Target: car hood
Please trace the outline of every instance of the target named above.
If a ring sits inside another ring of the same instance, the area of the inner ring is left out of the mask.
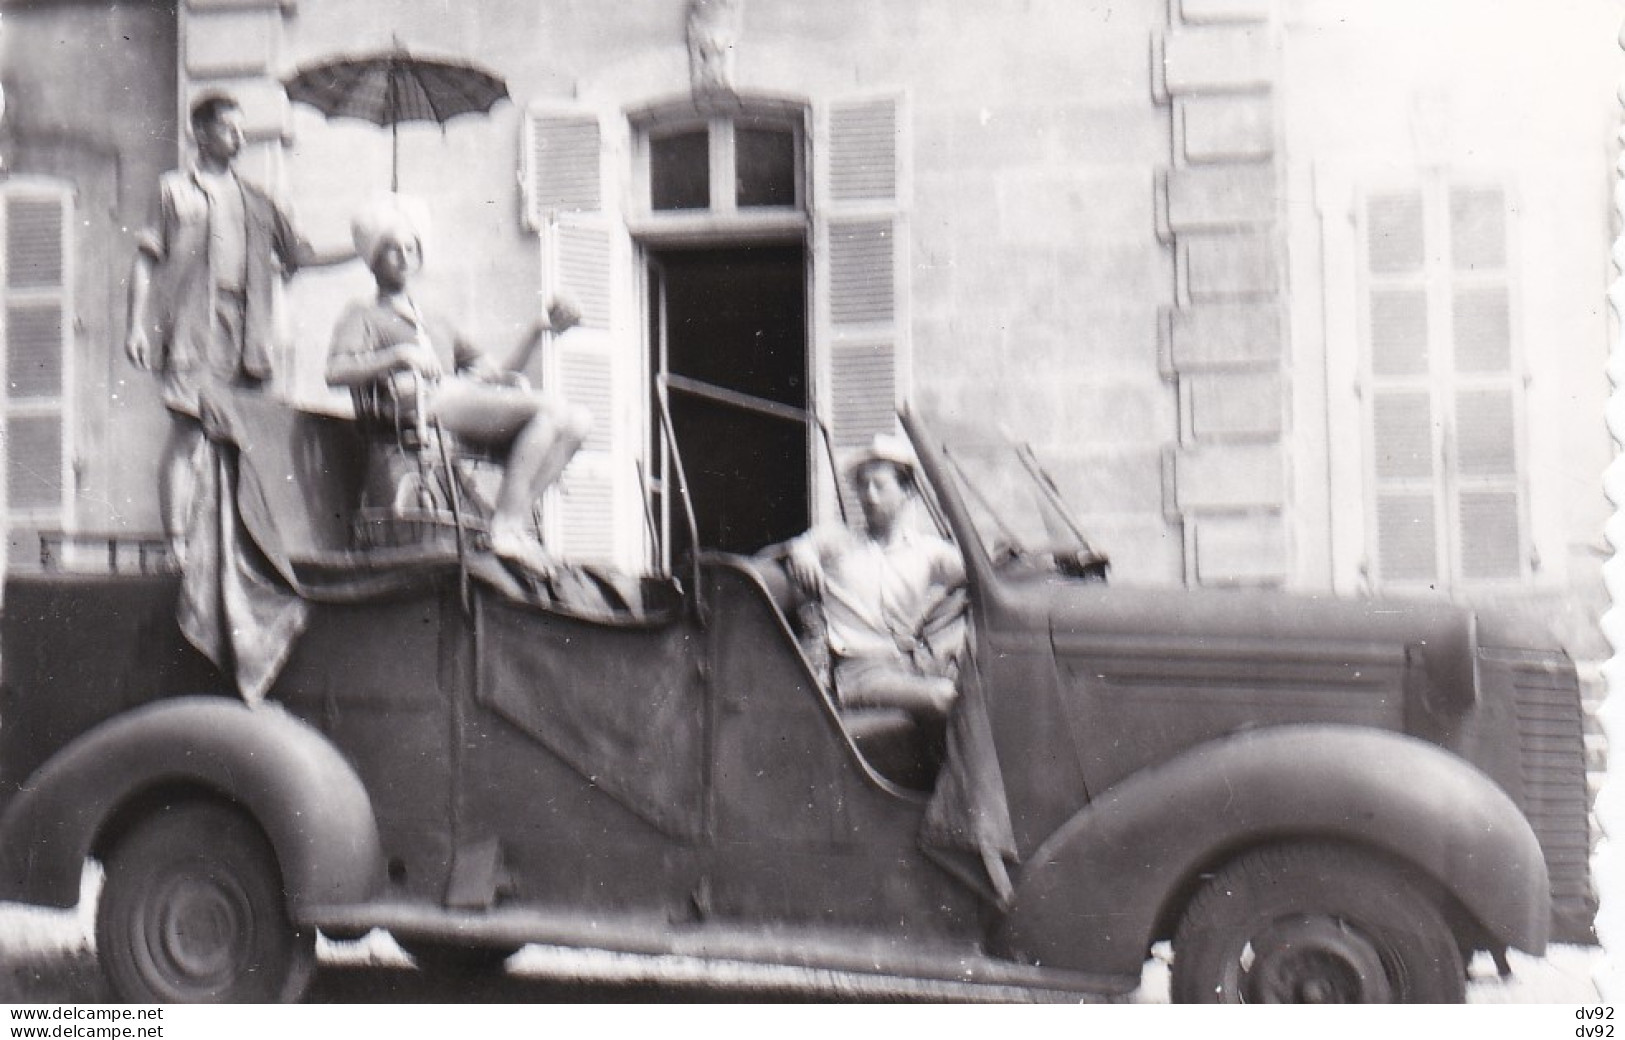
[[[998,586],[989,620],[995,629],[1046,630],[1057,653],[1103,646],[1127,650],[1138,647],[1148,654],[1170,649],[1220,656],[1247,655],[1263,658],[1359,658],[1400,654],[1425,677],[1431,700],[1441,704],[1473,698],[1473,659],[1478,642],[1476,617],[1470,610],[1443,601],[1399,598],[1363,599],[1259,589],[1203,590],[1135,588],[1042,577]]]

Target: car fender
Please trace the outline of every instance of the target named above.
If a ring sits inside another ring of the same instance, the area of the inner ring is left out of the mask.
[[[1147,952],[1206,872],[1248,847],[1295,837],[1342,840],[1379,850],[1421,871],[1454,897],[1496,942],[1538,955],[1544,951],[1549,925],[1548,876],[1541,849],[1527,820],[1504,792],[1470,764],[1429,743],[1391,732],[1334,725],[1299,725],[1249,731],[1197,747],[1155,768],[1131,776],[1077,813],[1034,852],[1015,880],[1014,896],[994,938],[1000,953],[1026,962],[1100,972],[1139,972]]]
[[[369,796],[357,774],[322,734],[275,706],[251,708],[239,701],[213,697],[183,697],[148,705],[107,720],[68,743],[28,779],[0,817],[0,899],[67,907],[78,901],[82,865],[105,828],[122,809],[144,793],[192,788],[226,798],[247,810],[264,829],[278,857],[291,913],[297,920],[305,906],[357,903],[372,895],[385,877],[381,844]]]

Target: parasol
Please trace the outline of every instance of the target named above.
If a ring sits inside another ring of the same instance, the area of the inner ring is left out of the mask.
[[[372,54],[334,57],[299,69],[282,83],[290,100],[309,104],[329,118],[345,117],[359,119],[392,129],[392,190],[398,190],[398,127],[403,122],[428,122],[443,125],[460,114],[486,113],[509,93],[501,77],[465,62],[411,54],[397,42],[392,50]]]

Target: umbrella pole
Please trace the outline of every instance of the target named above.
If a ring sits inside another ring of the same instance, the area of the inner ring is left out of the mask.
[[[398,123],[391,123],[392,135],[392,165],[391,188],[392,193],[398,193]]]

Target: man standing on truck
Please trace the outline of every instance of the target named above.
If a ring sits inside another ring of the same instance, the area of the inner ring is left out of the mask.
[[[207,384],[259,389],[271,379],[274,285],[303,267],[330,266],[352,258],[349,251],[319,254],[296,233],[284,210],[259,188],[239,178],[232,167],[245,142],[239,103],[229,95],[210,91],[193,104],[189,118],[198,158],[190,169],[169,171],[160,178],[154,220],[139,236],[129,286],[125,353],[137,367],[163,373],[163,400],[171,415],[171,430],[160,457],[160,509],[172,552],[182,558],[191,496],[193,460],[202,441],[198,394]]]
[[[818,526],[787,544],[785,561],[793,579],[822,602],[836,697],[843,708],[886,707],[903,709],[922,721],[941,722],[956,699],[954,673],[963,624],[942,609],[966,578],[958,549],[935,534],[918,531],[908,520],[908,508],[918,494],[913,455],[901,438],[883,433],[847,464],[863,512],[864,528],[860,533],[842,525]]]

